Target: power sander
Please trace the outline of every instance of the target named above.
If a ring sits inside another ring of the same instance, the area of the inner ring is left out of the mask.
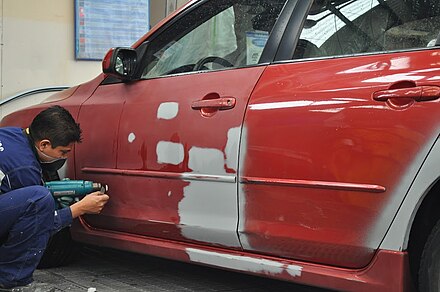
[[[102,183],[83,180],[76,180],[65,179],[58,181],[53,181],[45,182],[43,186],[47,187],[53,196],[57,201],[61,207],[69,206],[83,197],[90,193],[97,191],[104,193],[108,192],[108,186]]]

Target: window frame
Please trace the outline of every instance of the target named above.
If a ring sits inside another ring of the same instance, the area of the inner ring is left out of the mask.
[[[267,65],[273,62],[283,35],[286,28],[291,17],[291,13],[299,0],[286,0],[286,1],[273,27],[259,61],[257,64],[249,65],[240,67],[224,68],[205,72],[215,72],[223,70],[231,70],[235,69]],[[135,49],[139,55],[137,67],[141,70],[147,66],[148,59],[146,55],[148,52],[148,47],[165,33],[172,31],[174,26],[180,21],[188,16],[205,4],[212,1],[218,5],[219,0],[200,0],[187,8],[175,16],[165,23],[146,39],[141,42]],[[162,76],[158,76],[140,80],[148,80],[158,78],[163,78],[185,74],[201,73],[198,71],[196,72],[191,72],[179,73]],[[225,3],[231,0],[220,0]]]
[[[389,50],[373,52],[368,52],[327,56],[322,56],[303,59],[292,59],[296,48],[305,22],[313,5],[314,0],[302,0],[295,8],[292,14],[284,34],[280,43],[279,49],[274,59],[274,63],[287,63],[329,59],[342,58],[376,55],[388,54],[404,52],[427,51],[440,49],[440,32],[435,45],[431,47],[410,48],[404,49]]]

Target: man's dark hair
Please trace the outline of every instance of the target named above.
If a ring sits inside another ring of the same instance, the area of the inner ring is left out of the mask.
[[[31,137],[35,141],[40,141],[46,139],[50,140],[52,148],[60,146],[66,146],[74,142],[81,143],[81,130],[79,124],[75,122],[74,118],[71,115],[66,109],[60,106],[52,106],[39,113],[33,120],[29,128]]]

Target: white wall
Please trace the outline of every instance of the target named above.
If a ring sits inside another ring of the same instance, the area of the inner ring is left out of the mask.
[[[1,96],[5,97],[19,91],[37,86],[66,85],[71,85],[83,82],[96,76],[100,71],[100,62],[92,61],[76,61],[74,57],[74,24],[73,1],[65,0],[40,0],[36,1],[22,0],[3,0],[3,42],[2,53],[3,57],[2,68],[2,87]]]
[[[38,87],[61,85],[74,85],[88,80],[100,73],[100,62],[92,61],[76,61],[74,55],[74,1],[68,0],[40,0],[36,1],[22,0],[0,0],[1,8],[1,36],[2,41],[1,52],[1,66],[0,75],[1,81],[0,98],[6,98],[20,92]],[[3,111],[0,107],[0,117],[4,116]]]
[[[38,87],[67,85],[72,86],[90,80],[101,72],[101,62],[75,60],[74,33],[74,0],[0,0],[0,30],[1,36],[0,59],[0,101],[17,93]],[[166,16],[166,7],[173,1],[176,7],[183,5],[188,0],[150,0],[150,21],[152,26]],[[0,107],[0,119],[14,109],[33,104],[44,98],[48,94],[35,97],[30,97],[20,102],[5,105]]]
[[[152,26],[153,26],[161,20],[168,14],[171,13],[173,8],[178,8],[182,6],[190,0],[150,0],[150,22]]]

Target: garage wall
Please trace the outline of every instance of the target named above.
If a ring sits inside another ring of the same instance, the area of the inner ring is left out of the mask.
[[[74,8],[73,1],[63,0],[41,0],[37,1],[21,0],[1,0],[2,6],[2,30],[1,97],[5,98],[21,91],[41,86],[64,85],[73,85],[91,79],[100,72],[100,62],[88,61],[76,61],[74,57]]]
[[[151,9],[150,17],[150,21],[152,25],[153,26],[159,22],[161,20],[167,15],[172,12],[176,9],[184,5],[189,0],[150,0],[150,11]]]
[[[75,60],[74,49],[74,0],[40,0],[36,1],[22,0],[0,0],[0,31],[1,35],[0,60],[0,101],[6,98],[29,89],[48,86],[70,86],[90,80],[101,72],[101,62],[93,61],[81,61]],[[187,2],[186,0],[150,0],[150,22],[152,26],[166,16],[167,8],[180,6]],[[25,98],[26,100],[0,107],[0,118],[15,109],[38,102],[46,96]]]

